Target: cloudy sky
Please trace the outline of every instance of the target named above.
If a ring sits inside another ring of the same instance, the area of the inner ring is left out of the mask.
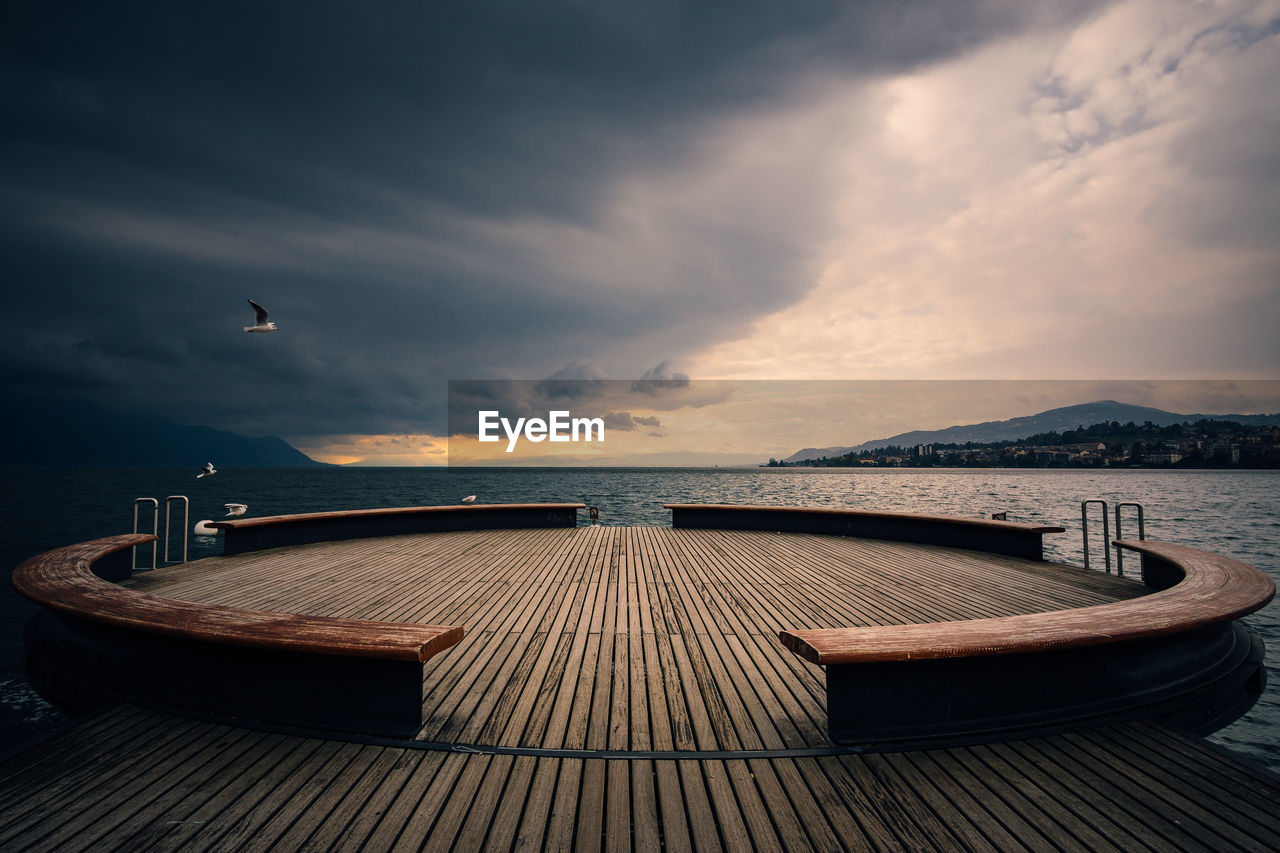
[[[0,37],[0,216],[5,288],[0,370],[9,403],[87,401],[253,435],[275,434],[324,460],[422,464],[443,460],[447,380],[666,377],[705,379],[1278,379],[1280,362],[1280,4],[1243,2],[587,3],[405,3],[385,3],[11,4]],[[250,296],[268,307],[280,332],[248,336]]]

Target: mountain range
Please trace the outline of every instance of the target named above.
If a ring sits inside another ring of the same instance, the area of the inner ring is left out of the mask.
[[[852,446],[806,447],[783,460],[788,463],[825,457],[835,457],[894,445],[908,447],[924,444],[941,444],[986,443],[1017,440],[1041,433],[1053,431],[1059,432],[1109,421],[1143,423],[1149,421],[1158,426],[1197,421],[1204,419],[1240,422],[1245,425],[1280,425],[1280,414],[1249,415],[1241,414],[1179,414],[1158,409],[1106,400],[1052,409],[1032,415],[1005,420],[953,426],[938,430],[916,430]]]
[[[202,425],[184,425],[149,416],[83,407],[48,406],[36,412],[11,411],[0,423],[0,467],[201,467],[210,460],[220,467],[297,467],[326,465],[310,458],[278,437],[248,437]]]

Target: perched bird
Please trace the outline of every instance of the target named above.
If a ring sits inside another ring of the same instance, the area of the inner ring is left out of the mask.
[[[217,473],[212,462],[208,462],[197,476],[197,479]]]
[[[227,510],[226,517],[236,517],[243,516],[246,512],[248,508],[247,505],[239,503],[227,503],[223,505]]]
[[[265,332],[274,331],[278,328],[276,324],[268,320],[268,311],[252,299],[248,299],[249,304],[252,306],[255,312],[255,325],[244,327],[244,332]]]
[[[465,504],[469,504],[473,503],[476,499],[476,495],[468,495],[460,501]]]

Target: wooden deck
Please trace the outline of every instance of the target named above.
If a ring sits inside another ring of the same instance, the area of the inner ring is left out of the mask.
[[[540,748],[660,750],[789,749],[831,746],[825,728],[823,671],[789,653],[777,639],[782,628],[945,621],[1076,607],[1145,594],[1145,587],[1133,581],[1031,561],[914,545],[815,535],[585,526],[566,530],[472,531],[328,543],[214,559],[137,577],[125,585],[166,596],[261,609],[385,621],[465,625],[466,637],[427,666],[423,740]]]
[[[726,850],[1275,850],[1280,844],[1280,783],[1190,739],[1141,723],[1015,742],[925,752],[760,759],[616,760],[470,754],[329,741],[244,729],[122,706],[0,765],[0,849],[15,850],[447,849]]]
[[[469,531],[324,543],[207,559],[138,576],[125,585],[171,598],[314,615],[466,626],[466,638],[428,662],[423,695],[427,722],[412,743],[316,737],[305,732],[267,731],[122,704],[0,763],[0,849],[550,849],[1084,849],[1280,849],[1280,781],[1161,726],[1134,723],[1020,741],[914,752],[861,754],[832,744],[826,735],[823,670],[783,649],[779,629],[957,620],[1079,607],[1143,595],[1138,582],[1034,561],[925,546],[813,535],[658,528],[583,527],[577,529]]]

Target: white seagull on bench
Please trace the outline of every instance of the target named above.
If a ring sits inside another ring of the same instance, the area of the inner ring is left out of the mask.
[[[473,503],[476,499],[476,495],[470,495],[462,498],[461,502],[464,504],[469,504]]]
[[[277,324],[268,320],[268,311],[252,299],[248,299],[249,304],[252,306],[255,312],[255,325],[243,327],[245,332],[268,332],[277,330]]]

